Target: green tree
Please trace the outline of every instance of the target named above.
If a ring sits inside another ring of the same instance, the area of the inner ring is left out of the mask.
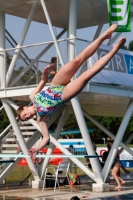
[[[3,108],[0,112],[1,123],[0,124],[0,134],[9,124],[10,123],[6,113],[4,109]],[[0,108],[2,106],[2,102],[0,100]]]
[[[121,49],[132,51],[133,51],[133,40],[131,40],[128,45],[129,46],[123,45],[122,44]]]
[[[26,72],[21,78],[21,80],[22,80],[24,84],[27,83],[28,80],[28,85],[35,84],[36,83],[36,79],[34,75],[35,75],[35,70],[33,70],[32,68]],[[15,74],[20,74],[24,69],[23,65],[22,67],[21,65],[15,72],[17,73]],[[40,74],[40,71],[39,72]]]
[[[133,41],[132,39],[129,43],[128,48],[128,50],[133,51]]]

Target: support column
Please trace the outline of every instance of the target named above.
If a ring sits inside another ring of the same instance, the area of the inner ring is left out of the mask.
[[[125,145],[128,145],[131,141],[133,138],[133,132],[127,140],[126,139]],[[124,150],[123,146],[120,150],[119,148],[119,154],[122,153],[123,149]]]
[[[7,102],[6,103],[6,99],[5,99],[3,100],[2,101],[3,105],[7,114],[8,114],[8,117],[12,125],[13,129],[18,141],[20,146],[23,153],[23,154],[27,154],[28,156],[28,150],[23,137],[20,130],[15,118],[15,117],[11,108]],[[32,158],[26,158],[28,164],[31,172],[32,172],[33,175],[35,180],[33,186],[33,188],[39,188],[40,179],[37,172],[36,168],[32,160],[30,159]]]
[[[88,155],[95,155],[94,149],[92,143],[90,136],[88,132],[88,131],[84,117],[80,106],[79,101],[77,97],[76,97],[71,100],[73,107],[78,123],[80,130],[82,134],[85,145]],[[103,182],[101,172],[101,168],[99,160],[97,158],[95,159],[90,158],[91,166],[92,164],[93,171],[95,175],[95,179],[94,180],[98,183],[102,184]]]
[[[6,76],[6,81],[7,85],[8,85],[12,75],[16,61],[17,61],[17,57],[18,58],[21,51],[21,50],[20,46],[21,47],[23,43],[29,28],[32,18],[34,15],[36,8],[38,4],[37,2],[34,2],[32,6],[31,10],[27,19],[23,30],[19,41],[15,51],[14,55],[10,64],[9,69]]]
[[[72,154],[64,147],[53,137],[50,135],[50,142],[51,142],[63,152],[64,154],[69,156],[70,155],[70,159],[78,166],[90,177],[94,180],[95,180],[95,177],[93,173],[81,162],[76,158],[72,157],[71,156]],[[40,128],[38,124],[34,119],[30,119],[29,121],[32,125],[36,127],[37,130],[41,132]],[[16,110],[17,110],[18,106],[13,102],[11,100],[7,100],[10,105]]]
[[[69,21],[68,34],[68,38],[71,38],[76,37],[77,20],[77,12],[78,0],[70,0],[70,4],[69,17]],[[75,39],[68,41],[68,61],[70,61],[74,59],[75,55]]]
[[[23,72],[22,72],[13,80],[12,81],[9,86],[11,86],[12,87],[15,83],[16,85],[16,83],[20,78],[21,80],[21,77],[35,64],[48,50],[53,46],[53,42],[52,44],[47,45],[47,47],[39,53],[40,54],[36,56],[26,68],[24,68]],[[66,31],[65,29],[61,31],[57,37],[58,40]]]
[[[3,86],[4,82],[4,76],[5,78],[4,70],[5,72],[4,65],[4,57],[5,43],[5,13],[2,11],[0,11],[0,70],[1,68],[0,73],[0,88]]]
[[[111,138],[115,140],[116,136],[114,135],[102,125],[95,119],[91,116],[84,110],[82,108],[85,117],[88,119],[93,123],[100,129],[105,133]],[[120,144],[122,148],[123,148],[129,153],[133,156],[133,151],[125,144],[121,142]]]
[[[93,41],[97,39],[99,36],[103,27],[103,24],[100,23],[98,26],[98,27],[94,36]]]
[[[82,134],[87,151],[89,155],[95,155],[94,149],[89,135],[85,120],[81,109],[79,101],[77,97],[74,97],[71,101],[73,107],[78,123],[80,130]],[[68,37],[71,38],[76,37],[77,18],[77,10],[78,0],[70,0],[69,23]],[[93,171],[95,175],[95,181],[98,183],[103,183],[101,173],[100,163],[99,163],[98,159],[90,159],[90,161],[92,165]],[[71,61],[75,56],[75,40],[71,40],[68,44],[68,61]]]
[[[130,101],[129,105],[125,114],[122,121],[118,131],[115,139],[113,143],[113,145],[111,149],[106,162],[103,169],[102,174],[104,181],[105,181],[108,175],[110,169],[114,161],[115,157],[117,154],[118,148],[121,141],[125,132],[127,126],[132,115],[133,109],[133,101]]]
[[[58,45],[56,37],[54,33],[54,31],[52,25],[51,20],[49,16],[49,14],[47,10],[47,8],[45,4],[45,1],[44,0],[40,0],[45,14],[49,27],[53,40],[56,48],[57,53],[59,57],[59,59],[61,63],[62,67],[64,64],[63,59]]]
[[[55,131],[54,138],[58,140],[58,139],[60,135],[60,133],[63,127],[68,115],[70,108],[70,106],[66,106],[59,121],[59,122]],[[50,157],[46,157],[43,163],[42,162],[41,177],[41,179],[47,166],[50,159]],[[47,155],[51,155],[53,150],[55,146],[53,143],[50,143],[49,148],[48,148],[46,156]]]

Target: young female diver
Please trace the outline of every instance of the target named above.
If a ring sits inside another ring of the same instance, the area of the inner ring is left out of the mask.
[[[35,157],[38,151],[46,145],[49,140],[49,135],[47,125],[45,121],[48,115],[55,111],[59,106],[68,101],[78,94],[85,86],[89,80],[101,70],[104,68],[104,67],[119,49],[121,45],[125,43],[126,39],[123,37],[115,44],[110,52],[100,59],[88,70],[83,73],[77,78],[70,82],[71,79],[80,67],[84,61],[94,54],[101,44],[105,39],[110,39],[112,34],[118,26],[114,24],[107,29],[101,36],[94,41],[87,47],[77,56],[71,61],[65,65],[57,72],[52,81],[50,87],[42,91],[44,87],[48,80],[48,72],[51,66],[50,65],[44,68],[41,80],[37,87],[33,91],[30,95],[30,99],[33,103],[33,105],[28,107],[26,106],[21,107],[16,111],[21,120],[28,120],[32,118],[37,113],[37,121],[40,127],[43,137],[43,138],[39,144],[31,153],[31,157]]]

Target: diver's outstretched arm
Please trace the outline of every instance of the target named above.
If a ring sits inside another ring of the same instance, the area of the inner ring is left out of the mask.
[[[45,85],[48,81],[48,73],[51,66],[52,65],[49,65],[44,68],[42,76],[40,81],[38,85],[32,92],[29,97],[31,101],[33,101],[35,94],[40,93],[38,92],[42,92],[41,91],[44,87]]]

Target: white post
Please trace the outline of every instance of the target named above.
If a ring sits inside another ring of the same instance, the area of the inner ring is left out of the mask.
[[[78,98],[76,97],[74,97],[71,101],[73,107],[78,123],[79,127],[83,137],[87,151],[89,155],[95,155],[94,149],[89,135],[85,120],[83,116],[83,115]],[[68,36],[69,38],[74,37],[76,37],[76,33],[77,19],[77,9],[78,1],[76,0],[70,0],[70,6],[69,21],[69,25]],[[98,160],[99,159],[90,159],[90,161],[92,165],[93,171],[96,177],[95,178],[96,182],[98,182],[103,183],[100,168],[100,164]],[[73,40],[68,43],[68,61],[71,61],[75,56],[75,40]]]
[[[64,64],[63,59],[61,53],[61,52],[58,45],[56,37],[54,33],[54,32],[51,21],[49,15],[48,10],[47,12],[47,8],[45,4],[44,0],[40,0],[42,5],[42,7],[43,9],[48,23],[52,37],[54,41],[55,46],[57,51],[58,57],[59,55],[59,60],[60,60],[62,67]]]
[[[83,164],[76,158],[70,157],[71,160],[78,166],[90,177],[94,180],[95,180],[95,177],[93,173]],[[50,135],[50,142],[51,142],[57,147],[66,155],[72,155],[69,151],[58,142],[55,138]],[[30,119],[29,121],[32,125],[36,127],[37,130],[41,132],[40,128],[38,124],[34,119]],[[16,110],[17,110],[18,106],[13,102],[11,100],[7,100],[8,103]]]
[[[101,22],[98,26],[98,27],[94,36],[93,41],[97,39],[99,36],[103,27],[103,24]]]
[[[133,138],[133,132],[126,141],[125,144],[126,145],[128,145],[131,141]],[[122,151],[125,149],[123,148],[121,148],[120,150],[119,148],[119,154],[123,152]]]
[[[133,109],[133,102],[132,100],[129,104],[129,105],[125,114],[122,121],[116,136],[111,149],[105,164],[103,169],[102,174],[104,181],[105,181],[108,175],[110,169],[114,161],[115,157],[117,154],[118,148],[121,141],[125,132],[127,126],[132,115]]]
[[[105,145],[105,138],[102,138],[104,143],[104,147]]]
[[[4,66],[3,77],[3,81],[2,88],[6,88],[6,79],[7,65],[7,61],[6,57],[7,55],[5,50],[4,52]]]
[[[51,21],[46,7],[44,0],[41,0],[42,6],[43,7],[46,18],[51,32],[55,45],[57,51],[61,64],[61,65],[65,65],[64,64],[62,57],[57,41],[53,30]],[[77,0],[71,0],[70,3],[70,9],[72,5],[71,14],[69,15],[73,18],[74,17],[78,14],[76,14],[77,12]],[[76,35],[75,32],[76,30],[75,29],[76,17],[74,20],[72,19],[68,20],[71,21],[71,20],[74,22],[72,23],[74,27],[73,31],[74,30],[73,34]],[[78,160],[74,163],[77,163],[77,165],[80,164],[80,168],[83,168],[82,163],[78,162]],[[50,139],[51,137],[51,140],[55,145],[56,141],[51,135]],[[73,15],[73,10],[76,15],[74,16]],[[69,151],[65,150],[66,153],[67,154],[68,152]],[[58,142],[58,146],[56,147],[60,146]],[[71,26],[70,26],[71,28],[73,27]],[[76,7],[74,7],[75,5]],[[75,12],[74,10],[75,8]],[[69,32],[70,34],[70,31]]]
[[[60,133],[63,127],[68,115],[70,108],[70,106],[66,106],[63,112],[58,124],[54,134],[54,138],[58,140],[58,139],[60,135]],[[42,166],[41,173],[41,179],[47,166],[49,161],[50,157],[46,157],[44,161],[44,163],[43,161],[41,168]],[[49,155],[53,153],[52,152],[54,148],[54,144],[52,143],[51,142],[47,151],[48,156]]]
[[[77,20],[77,12],[78,0],[70,0],[70,4],[69,9],[70,7],[69,14],[69,22],[68,33],[68,37],[71,38],[76,37]],[[75,55],[75,39],[68,41],[68,61],[70,61],[74,59]]]
[[[4,80],[5,75],[4,74],[5,69],[4,68],[4,56],[5,42],[5,14],[1,9],[0,14],[0,70],[1,68],[0,73],[0,88],[5,85]]]
[[[13,128],[14,132],[16,136],[20,146],[23,153],[23,154],[27,154],[28,156],[29,152],[28,154],[28,150],[23,137],[20,130],[15,118],[15,117],[10,106],[9,105],[6,101],[6,99],[2,100],[3,105],[5,109],[6,113],[8,113],[8,116]],[[34,165],[32,160],[30,159],[32,158],[26,158],[27,162],[32,173],[36,181],[37,180],[39,181],[40,179],[37,172],[35,165]]]
[[[85,145],[88,155],[95,155],[94,149],[92,143],[86,124],[81,108],[79,104],[79,101],[77,97],[76,97],[71,100],[73,107],[78,123],[80,130],[82,134]],[[95,181],[98,183],[103,183],[101,172],[101,168],[99,160],[97,158],[95,159],[91,159],[90,157],[91,166],[92,164],[93,171],[95,175]]]
[[[29,28],[32,18],[35,12],[36,8],[38,4],[37,2],[34,2],[32,6],[31,10],[27,19],[23,30],[19,41],[15,51],[14,55],[10,64],[9,69],[6,76],[6,82],[7,84],[5,85],[8,85],[12,75],[14,68],[16,62],[19,55],[21,51],[21,50],[20,46],[21,47],[23,43]]]
[[[42,56],[43,55],[53,46],[53,42],[52,44],[49,44],[43,51],[42,49],[42,53],[41,51],[38,56],[35,56],[37,57],[33,60],[32,61],[18,76],[13,80],[12,81],[10,84],[10,86],[12,86],[19,80],[20,80],[23,75],[37,62]],[[65,29],[62,31],[61,32],[57,37],[58,40],[66,31]]]
[[[38,77],[38,60],[36,63],[36,84],[40,83],[39,82]]]
[[[109,131],[95,119],[91,116],[84,110],[82,109],[85,116],[87,118],[92,122],[100,129],[110,137],[115,140],[115,137],[117,136],[114,135]],[[132,155],[133,155],[133,151],[125,144],[121,142],[120,144],[121,146],[122,147],[128,152]]]

